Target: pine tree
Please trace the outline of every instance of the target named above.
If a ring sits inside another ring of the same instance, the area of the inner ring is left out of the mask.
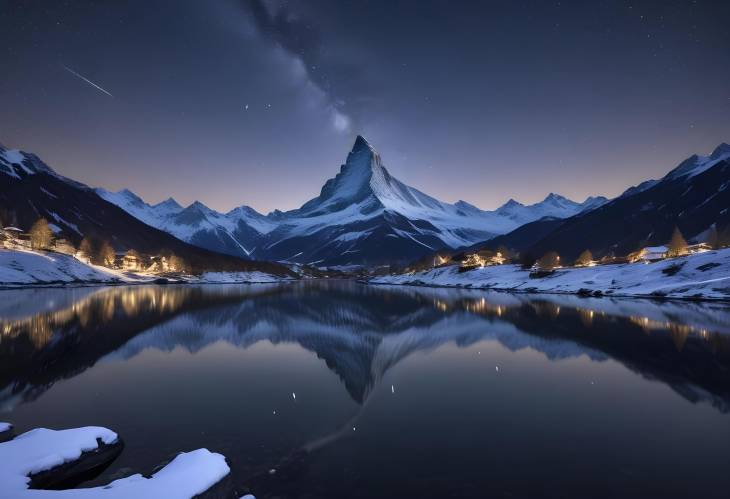
[[[576,265],[581,266],[588,266],[593,260],[593,256],[590,250],[586,249],[581,253],[576,261]]]
[[[538,261],[538,267],[542,270],[552,270],[560,265],[560,257],[556,252],[552,251],[547,253],[541,257]]]
[[[114,249],[108,241],[104,241],[101,245],[99,249],[98,256],[98,261],[103,265],[109,267],[113,267],[116,259],[116,254]]]
[[[667,253],[669,257],[675,257],[683,255],[687,253],[687,242],[678,228],[679,227],[675,227],[674,231],[670,240],[667,245],[668,249]]]
[[[51,245],[53,241],[53,233],[50,228],[48,221],[41,217],[39,220],[35,222],[30,231],[30,237],[31,247],[34,249],[48,249]]]
[[[717,249],[725,247],[730,245],[730,225],[727,225],[722,229],[718,231]]]
[[[84,237],[81,242],[79,246],[79,252],[82,258],[84,258],[90,261],[93,254],[93,245],[91,241],[88,237]]]
[[[520,264],[523,269],[528,269],[532,267],[535,263],[536,259],[533,254],[529,252],[521,253],[519,258]]]
[[[169,259],[169,269],[174,272],[183,272],[185,269],[185,265],[183,260],[179,257],[175,255],[171,255]]]
[[[709,230],[705,242],[713,249],[719,249],[719,237],[718,232],[715,226],[716,225],[712,225]]]
[[[504,258],[504,262],[507,263],[512,260],[514,255],[513,254],[506,246],[502,245],[501,245],[496,249],[497,253],[501,254],[502,258]]]

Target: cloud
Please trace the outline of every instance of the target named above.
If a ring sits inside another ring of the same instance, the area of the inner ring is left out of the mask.
[[[349,117],[335,109],[333,109],[332,113],[333,121],[333,125],[335,129],[339,132],[349,132],[351,129],[351,121]]]
[[[326,112],[330,114],[332,126],[338,133],[351,133],[357,114],[351,105],[348,105],[343,92],[332,82],[343,76],[352,79],[353,68],[327,58],[324,53],[321,33],[316,29],[312,23],[302,18],[289,7],[282,5],[275,9],[271,8],[262,0],[240,0],[249,13],[255,27],[261,37],[275,44],[291,58],[295,76],[301,78],[314,89],[314,94],[320,99]]]

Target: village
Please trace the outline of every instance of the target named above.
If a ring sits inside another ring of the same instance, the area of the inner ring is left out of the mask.
[[[704,243],[688,244],[679,229],[676,227],[671,238],[665,245],[643,247],[624,256],[618,256],[611,254],[595,259],[591,251],[586,249],[571,263],[564,262],[557,252],[548,252],[537,259],[528,253],[521,254],[502,246],[495,249],[484,248],[476,251],[455,253],[438,253],[431,259],[422,260],[408,267],[405,273],[412,273],[432,268],[447,266],[459,266],[459,272],[467,272],[475,269],[506,264],[518,264],[524,269],[530,269],[530,277],[544,277],[559,269],[593,267],[599,265],[638,263],[648,264],[674,258],[702,253],[729,246],[719,242],[716,233],[710,230]]]
[[[159,275],[184,274],[187,270],[185,262],[179,257],[168,251],[153,255],[143,254],[133,249],[129,249],[123,252],[119,252],[107,241],[86,237],[82,239],[78,247],[67,239],[55,237],[54,224],[49,223],[45,218],[39,218],[27,232],[15,226],[0,226],[0,248],[19,251],[46,251],[71,256],[87,265],[91,265],[138,274]]]

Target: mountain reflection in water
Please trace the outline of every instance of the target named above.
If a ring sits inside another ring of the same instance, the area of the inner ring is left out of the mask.
[[[730,310],[724,304],[613,299],[550,295],[543,296],[407,287],[372,287],[349,282],[328,281],[279,285],[171,286],[118,287],[79,291],[76,295],[60,289],[1,291],[0,320],[0,408],[7,410],[24,401],[33,400],[60,380],[73,377],[101,361],[131,358],[148,348],[170,351],[179,346],[193,353],[221,340],[244,349],[264,340],[273,344],[294,343],[316,354],[340,379],[352,399],[361,405],[387,371],[414,352],[431,350],[451,341],[462,348],[483,340],[493,340],[513,351],[530,347],[552,360],[585,356],[596,362],[611,358],[648,379],[661,381],[691,402],[706,402],[723,413],[730,411]]]

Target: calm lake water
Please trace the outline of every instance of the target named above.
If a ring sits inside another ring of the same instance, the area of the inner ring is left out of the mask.
[[[320,498],[647,497],[727,498],[730,485],[730,310],[726,305],[510,294],[463,290],[367,286],[352,282],[329,281],[280,285],[86,288],[0,291],[0,420],[15,423],[18,433],[37,426],[56,428],[98,424],[116,430],[127,445],[118,459],[90,484],[101,484],[133,472],[147,473],[179,452],[204,447],[227,455],[238,492],[252,491],[258,498]]]

